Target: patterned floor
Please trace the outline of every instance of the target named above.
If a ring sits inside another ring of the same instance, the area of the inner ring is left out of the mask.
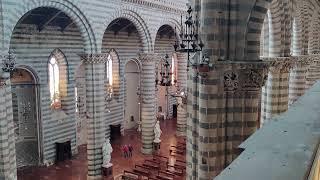
[[[18,170],[18,180],[87,180],[87,171],[86,148],[84,145],[79,148],[79,154],[77,155],[71,160],[48,167],[26,168]],[[125,136],[124,136],[117,140],[112,143],[113,151],[112,156],[113,170],[113,174],[116,180],[121,175],[124,170],[131,170],[134,166],[136,164],[142,163],[146,158],[150,158],[152,156],[147,156],[140,153],[141,144],[139,132],[132,130],[125,132]],[[176,125],[176,120],[168,120],[161,123],[161,128],[163,132],[161,138],[162,139],[161,146],[160,154],[167,156],[169,155],[169,146],[177,144],[177,139],[175,135]],[[124,158],[121,153],[121,146],[125,144],[130,144],[134,147],[133,157],[128,159]]]

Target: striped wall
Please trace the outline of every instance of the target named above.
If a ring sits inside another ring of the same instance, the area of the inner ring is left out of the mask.
[[[74,153],[76,146],[76,118],[74,111],[74,87],[79,85],[79,95],[83,101],[92,101],[83,96],[91,97],[84,91],[91,88],[85,80],[87,76],[80,73],[75,76],[75,71],[79,69],[80,61],[77,54],[84,53],[108,53],[112,48],[117,52],[119,67],[119,79],[115,78],[119,85],[116,89],[116,97],[111,103],[107,105],[110,111],[100,123],[104,126],[102,133],[104,137],[109,137],[108,125],[123,123],[123,106],[125,102],[125,80],[121,76],[124,72],[124,63],[133,58],[138,58],[138,52],[161,53],[172,50],[168,45],[171,41],[165,38],[159,39],[157,33],[160,27],[165,24],[178,24],[183,7],[187,0],[173,2],[153,0],[107,0],[73,0],[69,1],[61,0],[54,1],[50,0],[2,0],[1,5],[1,35],[2,39],[1,50],[6,51],[11,47],[17,55],[18,64],[31,67],[39,76],[41,113],[44,163],[52,162],[55,158],[54,142],[71,139]],[[317,30],[319,25],[318,16],[319,3],[315,0],[298,1],[262,0],[231,1],[230,7],[228,1],[204,0],[195,4],[199,13],[201,24],[202,37],[205,44],[204,53],[210,57],[210,61],[215,63],[219,60],[248,61],[255,61],[260,59],[260,44],[264,46],[262,55],[270,57],[287,57],[291,53],[296,56],[316,53],[319,48],[317,40],[319,34]],[[203,179],[216,175],[222,168],[236,157],[234,150],[241,141],[246,138],[255,130],[259,112],[260,91],[250,92],[244,91],[233,93],[229,91],[219,95],[218,90],[225,90],[224,81],[225,71],[210,71],[209,78],[195,76],[195,72],[190,72],[188,90],[187,151],[187,169],[188,177]],[[266,87],[279,87],[277,88],[267,88],[263,93],[278,97],[278,111],[284,111],[286,107],[288,83],[289,80],[289,103],[295,101],[314,81],[317,77],[317,64],[310,66],[300,65],[302,57],[292,58],[297,61],[289,76],[287,71],[276,74],[272,72]],[[67,95],[63,101],[63,110],[53,111],[50,107],[47,74],[47,61],[52,51],[58,47],[64,54],[68,62],[69,79],[66,91]],[[19,25],[14,29],[19,19],[28,11],[41,6],[47,6],[59,9],[66,13],[75,23],[71,28],[61,33],[57,27],[49,27],[38,33],[33,26]],[[152,131],[154,103],[152,107],[150,103],[144,107],[143,128],[143,134],[144,152],[150,153],[153,135]],[[129,35],[123,32],[115,36],[113,32],[106,31],[109,24],[117,18],[127,18],[137,27],[137,33]],[[100,163],[98,145],[100,141],[95,142],[91,141],[94,151],[89,155],[91,158],[97,154],[97,159],[91,159],[90,163]],[[155,72],[148,63],[143,66],[145,70],[142,75],[148,77]],[[91,175],[99,175],[99,167],[89,165]],[[265,95],[263,100],[271,102],[270,111],[274,108],[273,102],[266,99],[272,96]],[[145,88],[151,88],[151,82],[143,80]],[[8,168],[3,173],[11,175],[16,173]],[[229,129],[222,126],[228,121],[232,122]],[[87,119],[83,111],[79,118]],[[92,141],[92,129],[87,133]],[[259,42],[262,28],[263,43]],[[240,132],[244,124],[251,124]],[[237,119],[241,114],[246,119]],[[239,79],[246,72],[240,72]],[[90,108],[83,106],[81,111]],[[104,111],[101,103],[101,110],[100,114]],[[13,108],[6,107],[9,112]],[[11,166],[13,162],[5,162]],[[270,13],[266,16],[268,9]],[[0,143],[1,147],[6,145]],[[106,90],[101,87],[101,91]]]
[[[118,94],[115,94],[114,100],[107,104],[108,109],[111,111],[107,113],[107,119],[105,120],[106,124],[106,137],[109,137],[109,125],[116,124],[122,124],[122,132],[124,129],[124,105],[126,102],[125,92],[126,83],[123,75],[125,72],[125,63],[129,60],[138,58],[137,53],[142,51],[143,49],[142,45],[141,38],[136,32],[129,35],[127,32],[120,32],[115,35],[113,31],[106,30],[102,43],[102,52],[107,53],[111,50],[117,53],[113,55],[114,59],[113,65],[113,69],[118,71],[120,76],[116,83],[119,83],[119,87]],[[114,79],[114,83],[115,81],[118,79]],[[136,93],[135,91],[131,93]],[[115,65],[116,62],[118,65]],[[118,70],[117,70],[117,66],[118,66]],[[116,72],[113,73],[116,74]]]
[[[76,67],[80,64],[80,60],[77,54],[83,53],[83,40],[77,28],[73,27],[62,32],[56,27],[48,27],[40,32],[37,31],[35,26],[19,24],[16,28],[12,36],[11,44],[11,48],[17,56],[17,64],[27,66],[37,73],[36,76],[39,77],[40,91],[40,98],[39,109],[41,113],[41,125],[42,133],[41,135],[43,143],[43,163],[47,164],[55,160],[55,142],[71,140],[72,150],[75,153],[76,143],[76,135],[74,100],[74,75]],[[65,97],[62,98],[62,109],[58,110],[51,109],[50,104],[50,99],[48,83],[48,61],[50,56],[55,49],[60,49],[63,54],[65,55],[68,66],[66,71],[69,76],[60,74],[62,78],[65,77],[65,81],[67,86],[65,90]]]

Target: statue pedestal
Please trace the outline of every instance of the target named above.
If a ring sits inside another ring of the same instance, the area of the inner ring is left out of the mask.
[[[159,142],[153,142],[153,150],[156,151],[160,150],[160,147],[161,141]]]
[[[113,164],[110,163],[106,165],[102,165],[102,175],[107,178],[113,178],[113,169],[112,171],[113,167]]]

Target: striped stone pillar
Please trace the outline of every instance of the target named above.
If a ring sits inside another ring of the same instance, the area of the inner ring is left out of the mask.
[[[155,80],[155,67],[156,63],[155,63],[158,58],[155,53],[142,53],[138,55],[142,65],[141,78],[141,96],[142,100],[141,105],[141,128],[142,148],[141,150],[143,154],[152,154],[153,150],[154,131],[154,127],[156,120],[156,109],[155,107],[156,103],[155,99],[156,95]]]
[[[261,88],[264,84],[267,70],[267,65],[261,62],[253,63],[233,63],[217,62],[214,67],[210,72],[197,74],[196,72],[189,76],[188,87],[188,109],[187,132],[187,179],[204,179],[213,178],[217,175],[235,159],[239,154],[239,145],[251,135],[255,132],[259,124],[261,99]]]
[[[105,97],[106,93],[105,84],[105,63],[109,54],[86,54],[81,56],[81,61],[85,64],[86,82],[86,104],[87,128],[87,149],[88,171],[88,179],[102,179],[102,145],[105,139],[105,123],[104,121],[106,116],[105,109]]]
[[[178,66],[178,71],[177,80],[181,90],[185,90],[183,91],[186,92],[187,84],[187,57],[186,53],[175,53],[177,54]],[[186,134],[187,114],[187,108],[185,104],[183,104],[182,100],[183,99],[178,97],[179,105],[178,104],[177,115],[177,133],[176,131],[177,136],[185,136]]]
[[[289,99],[289,84],[290,72],[292,68],[293,63],[290,57],[288,60],[288,61],[283,64],[281,69],[280,72],[280,77],[279,90],[278,111],[280,113],[286,112],[288,110],[289,106],[288,107]]]
[[[276,58],[269,58],[266,62],[270,62],[270,67],[268,75],[268,79],[264,88],[264,92],[262,100],[262,112],[261,125],[262,125],[271,119],[275,115],[282,113],[288,110],[288,104],[289,76],[289,72],[292,64],[290,58],[282,57],[278,57]]]
[[[187,152],[186,156],[187,164],[187,179],[197,179],[198,175],[198,170],[199,162],[198,158],[199,154],[199,150],[198,146],[199,142],[199,132],[198,105],[198,97],[199,93],[198,88],[198,79],[197,75],[194,71],[193,69],[190,69],[188,73],[188,77],[187,90],[188,88],[187,109],[188,114],[187,121]]]
[[[309,62],[309,60],[308,56],[295,56],[297,57],[292,57],[293,59],[293,68],[290,73],[289,88],[289,100],[288,104],[290,105],[293,103],[301,96],[305,93],[306,85],[306,75]]]
[[[320,79],[320,61],[319,56],[313,55],[311,56],[310,57],[310,63],[311,63],[307,71],[306,80],[306,90],[307,90],[316,83],[316,81]]]
[[[205,179],[209,177],[214,177],[220,173],[224,168],[225,148],[224,144],[225,134],[224,120],[218,113],[221,108],[221,100],[219,96],[221,89],[219,91],[219,71],[212,71],[205,75],[198,76],[198,89],[199,93],[197,97],[198,97],[198,102],[196,106],[198,109],[198,118],[193,120],[198,123],[197,135],[199,136],[198,141],[198,152],[197,157],[198,167],[198,175],[197,179]],[[219,142],[219,139],[224,142]]]
[[[1,95],[0,102],[0,139],[1,137],[0,146],[0,179],[7,180],[17,180],[16,159],[16,155],[14,131],[13,115],[12,106],[12,96],[10,78],[9,80],[10,74],[5,72],[0,80],[0,97]]]
[[[258,62],[254,63],[235,64],[225,67],[224,78],[224,108],[225,130],[224,128],[225,144],[224,151],[226,152],[224,162],[224,167],[226,167],[240,154],[239,145],[255,132],[259,126],[260,120],[262,87],[265,83],[266,77],[267,77],[268,67],[267,63],[263,62]]]
[[[263,116],[261,120],[261,125],[262,125],[272,118],[273,114],[277,114],[278,106],[278,93],[280,74],[280,69],[276,69],[276,67],[272,67],[268,74],[268,78],[266,84],[264,88],[264,100],[262,105],[264,113],[263,112]]]

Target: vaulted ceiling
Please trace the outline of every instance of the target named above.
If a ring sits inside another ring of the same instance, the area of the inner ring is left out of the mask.
[[[53,8],[41,7],[42,8],[37,8],[26,13],[19,21],[19,23],[24,24],[29,24],[36,25],[39,31],[41,31],[47,26],[53,26],[60,27],[62,31],[68,28],[68,27],[75,26],[75,25],[71,18],[69,17],[63,12],[57,9]]]

